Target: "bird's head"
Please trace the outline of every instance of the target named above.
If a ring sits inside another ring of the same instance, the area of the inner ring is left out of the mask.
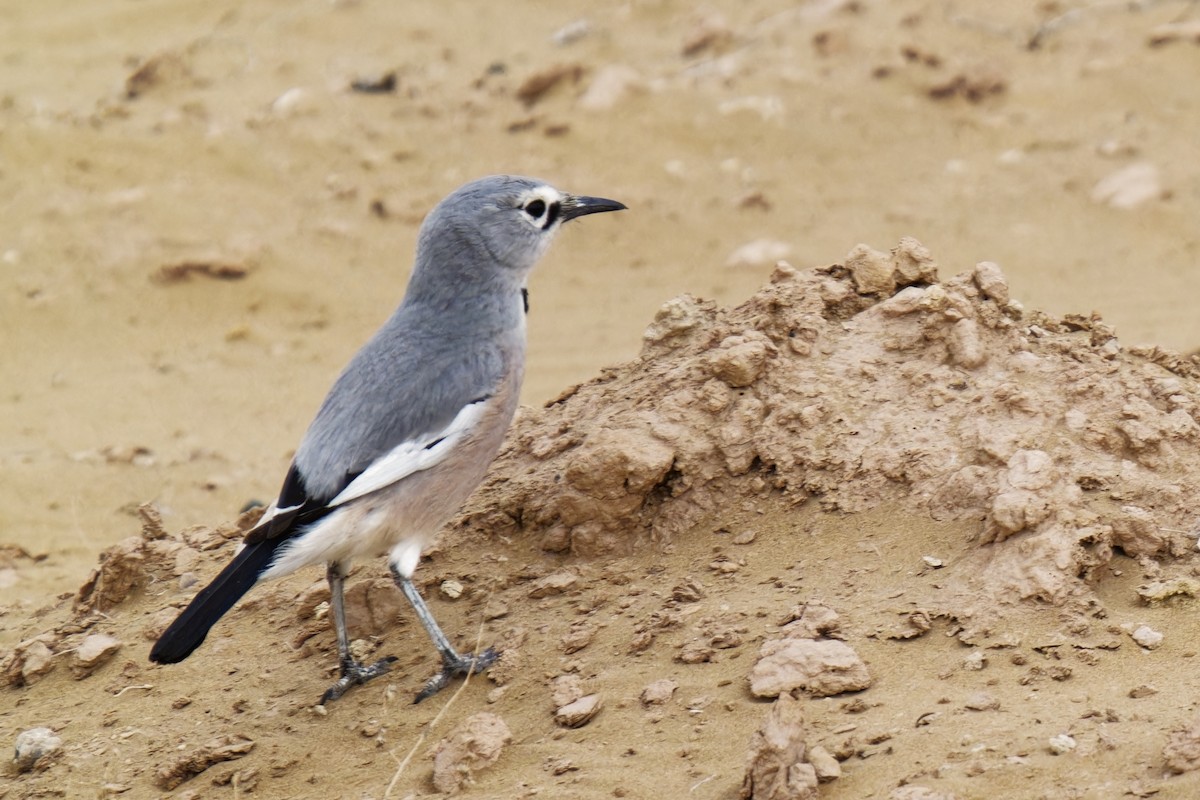
[[[477,259],[479,269],[499,269],[522,281],[544,252],[563,223],[589,214],[626,209],[623,203],[603,198],[569,194],[537,179],[513,176],[491,176],[468,183],[445,198],[427,217],[421,229],[419,251],[432,258],[437,254],[459,263],[462,257]]]

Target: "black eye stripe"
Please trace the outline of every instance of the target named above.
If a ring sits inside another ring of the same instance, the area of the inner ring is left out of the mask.
[[[556,200],[548,203],[539,197],[528,201],[521,209],[535,222],[541,222],[541,230],[547,230],[559,220],[562,210],[560,202]]]

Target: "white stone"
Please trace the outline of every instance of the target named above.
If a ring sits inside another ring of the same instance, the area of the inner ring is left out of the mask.
[[[1062,755],[1070,752],[1076,749],[1077,745],[1077,741],[1071,736],[1067,734],[1059,734],[1050,738],[1048,744],[1049,751],[1054,755]]]
[[[1146,625],[1141,625],[1134,630],[1131,634],[1131,638],[1140,646],[1149,650],[1157,649],[1163,643],[1164,635]]]
[[[37,727],[21,732],[16,739],[14,761],[18,772],[25,772],[33,768],[37,761],[46,756],[52,755],[62,748],[62,740],[51,729],[44,727]]]
[[[1143,162],[1130,165],[1107,175],[1097,183],[1091,194],[1091,198],[1094,202],[1106,205],[1116,209],[1127,210],[1135,208],[1162,195],[1163,189],[1158,168],[1152,164]]]
[[[787,257],[791,251],[791,246],[784,242],[765,238],[752,241],[742,245],[733,251],[726,260],[726,266],[735,267],[761,266],[774,263]]]

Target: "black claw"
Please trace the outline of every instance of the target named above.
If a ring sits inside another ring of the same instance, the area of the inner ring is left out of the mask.
[[[398,657],[388,656],[368,666],[355,661],[350,661],[342,664],[342,674],[338,681],[328,688],[319,700],[319,705],[324,705],[343,696],[351,687],[363,684],[372,679],[390,671],[391,665]]]
[[[476,656],[467,657],[461,656],[444,660],[442,670],[428,681],[414,699],[414,704],[419,703],[446,687],[453,678],[481,673],[491,667],[499,657],[499,653],[493,648],[489,648]]]

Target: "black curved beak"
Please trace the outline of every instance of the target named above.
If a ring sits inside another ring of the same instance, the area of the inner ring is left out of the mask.
[[[614,200],[604,198],[587,196],[570,196],[563,204],[562,216],[564,222],[589,214],[622,210],[627,208],[624,204]]]

